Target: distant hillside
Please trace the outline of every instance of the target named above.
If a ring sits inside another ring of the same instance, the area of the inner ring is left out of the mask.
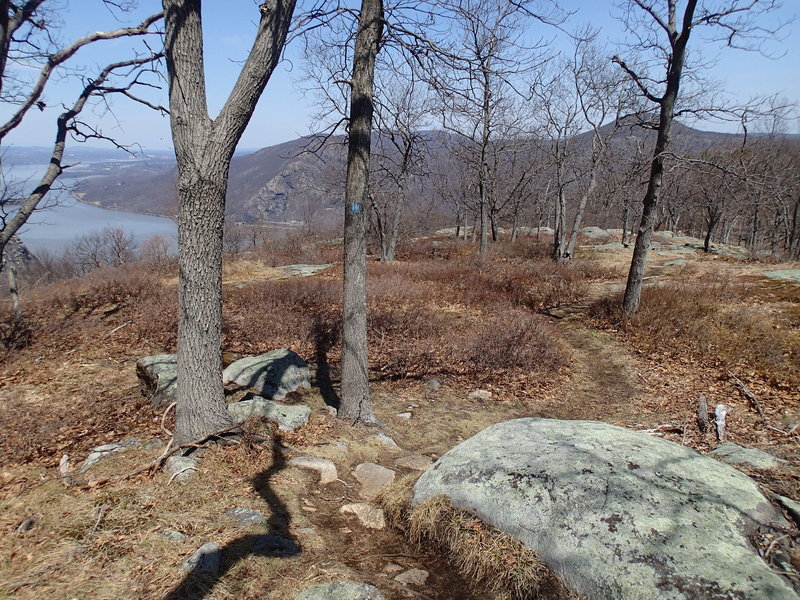
[[[320,156],[307,150],[315,141],[308,136],[278,145],[265,148],[248,155],[234,157],[230,170],[226,214],[233,220],[242,222],[269,221],[305,221],[313,211],[317,220],[325,220],[325,214],[334,215],[342,202],[340,192],[344,169],[344,149],[342,144],[333,144]],[[79,184],[77,191],[83,200],[103,207],[174,217],[176,210],[175,194],[177,171],[173,168],[160,173],[143,175],[132,172],[117,173],[109,176],[91,178]],[[710,148],[725,146],[741,140],[740,135],[701,131],[676,123],[673,128],[676,145],[680,152],[695,152]],[[636,126],[626,126],[616,142],[622,148],[637,138],[647,143],[655,132]],[[577,144],[588,146],[591,140],[589,132],[575,137]],[[440,145],[432,143],[430,151],[434,154],[444,151]]]

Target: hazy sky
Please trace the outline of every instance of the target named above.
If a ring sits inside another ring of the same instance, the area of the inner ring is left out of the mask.
[[[712,74],[735,98],[744,99],[753,95],[779,93],[793,102],[800,100],[800,24],[793,22],[784,29],[781,42],[769,45],[770,52],[781,57],[770,60],[758,54],[732,50],[719,51],[717,44],[705,44],[699,36],[689,41],[703,57],[721,56]],[[258,11],[255,0],[205,0],[204,5],[204,21],[208,96],[212,114],[220,108],[236,78],[240,65],[252,42]],[[290,140],[310,132],[313,100],[298,90],[297,81],[302,74],[302,48],[298,42],[287,50],[287,58],[274,74],[240,144],[240,148],[258,148]],[[170,148],[171,142],[168,118],[159,116],[151,110],[122,98],[113,100],[113,118],[107,115],[102,121],[104,132],[128,143],[136,142],[149,149]],[[48,89],[45,99],[49,107],[43,111],[33,110],[21,126],[7,138],[7,143],[28,146],[47,146],[53,143],[54,125],[61,102],[73,101],[78,88],[76,81],[65,78]],[[92,31],[117,28],[121,25],[99,0],[56,0],[64,26],[59,38],[68,41]],[[622,39],[621,25],[609,14],[618,12],[611,0],[561,0],[560,5],[575,13],[566,26],[571,30],[583,23],[592,23],[611,44]],[[79,73],[89,76],[110,61],[124,58],[134,44],[131,40],[113,40],[82,51],[73,64]],[[132,15],[126,15],[126,23],[140,20],[147,15],[161,10],[159,1],[139,0],[139,6]],[[786,0],[779,17],[788,20],[800,11],[800,0]],[[563,45],[558,32],[545,29],[538,25],[538,33]],[[0,107],[0,116],[7,116],[9,107]],[[160,39],[153,37],[150,45],[157,47]],[[166,104],[165,91],[158,100]]]

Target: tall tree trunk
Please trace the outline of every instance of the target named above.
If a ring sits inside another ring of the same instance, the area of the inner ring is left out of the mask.
[[[704,242],[704,252],[710,253],[712,236],[721,218],[721,213],[711,210],[713,209],[708,208],[708,216],[706,220],[707,226]]]
[[[209,118],[206,99],[200,0],[163,0],[165,16],[165,46],[170,98],[170,118],[178,170],[179,283],[179,306],[176,426],[174,444],[182,444],[201,438],[234,425],[225,403],[221,372],[221,310],[222,290],[221,277],[225,198],[230,161],[236,146],[279,59],[294,9],[295,0],[268,0],[259,7],[261,16],[255,41],[229,97],[215,120]]]
[[[488,154],[491,132],[490,126],[491,112],[490,70],[484,66],[482,72],[483,79],[482,120],[481,142],[479,182],[480,202],[480,224],[481,228],[479,254],[484,257],[488,249],[489,209],[489,177]]]
[[[670,145],[675,106],[678,96],[685,57],[686,48],[691,31],[693,18],[697,0],[689,0],[684,10],[682,30],[671,34],[672,53],[667,68],[665,93],[659,100],[660,107],[658,128],[656,142],[653,153],[647,190],[643,202],[642,216],[636,239],[623,301],[623,309],[628,314],[634,314],[639,308],[646,261],[656,220],[663,181],[664,167],[664,156]],[[674,29],[674,19],[671,17],[669,27]],[[672,11],[676,6],[671,3]]]
[[[14,318],[21,321],[22,315],[22,307],[19,294],[17,276],[17,266],[10,260],[5,260],[5,265],[10,299],[11,299]]]
[[[373,412],[368,379],[366,270],[365,202],[367,198],[371,145],[375,59],[380,47],[383,29],[383,0],[362,0],[354,53],[350,112],[345,206],[342,370],[341,401],[339,417],[354,423],[358,421],[369,424],[378,424]]]

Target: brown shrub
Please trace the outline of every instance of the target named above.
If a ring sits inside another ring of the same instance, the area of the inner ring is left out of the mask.
[[[746,305],[747,288],[724,279],[717,278],[712,280],[662,284],[646,287],[643,291],[639,310],[634,315],[623,317],[620,296],[603,299],[590,306],[590,315],[604,323],[616,325],[639,347],[649,351],[667,351],[679,354],[689,354],[707,363],[718,364],[734,371],[742,369],[753,370],[777,384],[794,385],[800,382],[800,375],[796,368],[800,355],[800,334],[784,323],[785,319],[764,306]]]

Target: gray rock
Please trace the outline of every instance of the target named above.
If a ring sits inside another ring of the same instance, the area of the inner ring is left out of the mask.
[[[182,565],[182,571],[186,573],[190,572],[196,575],[204,574],[209,575],[215,575],[219,573],[221,561],[221,549],[219,545],[213,542],[208,542],[196,550]]]
[[[318,537],[319,535],[318,531],[313,527],[302,527],[294,530],[297,535],[308,537]]]
[[[426,471],[434,463],[431,459],[427,457],[419,455],[411,455],[399,459],[396,461],[396,465],[403,468],[419,471]]]
[[[362,463],[357,466],[353,472],[354,476],[361,484],[360,496],[367,500],[373,500],[380,492],[385,487],[393,482],[395,477],[395,472],[385,467],[372,463]]]
[[[223,372],[223,381],[225,385],[234,384],[247,389],[253,388],[260,396],[275,400],[283,400],[287,394],[294,391],[300,387],[310,388],[310,372],[307,364],[298,354],[286,349],[278,349],[259,356],[243,358],[229,365]]]
[[[473,391],[468,394],[468,399],[473,401],[480,400],[488,400],[492,398],[492,392],[486,390],[478,389]]]
[[[341,514],[352,514],[357,517],[362,526],[372,529],[381,530],[385,528],[386,524],[384,511],[365,503],[344,504],[340,509]]]
[[[136,364],[136,373],[140,383],[142,394],[149,399],[153,407],[165,407],[175,401],[177,372],[177,354],[162,354],[140,358]]]
[[[174,476],[174,480],[179,481],[184,481],[188,479],[197,472],[199,463],[199,458],[188,456],[178,456],[172,455],[165,462],[163,469],[170,477]]]
[[[414,568],[394,576],[394,580],[404,585],[424,586],[430,574],[425,570]]]
[[[245,527],[262,524],[267,522],[267,518],[261,513],[252,509],[237,507],[224,511],[225,516],[233,520],[238,525],[241,527]]]
[[[187,535],[179,531],[171,529],[163,529],[158,532],[159,535],[173,542],[180,543],[185,541],[189,538]]]
[[[381,432],[371,436],[383,445],[388,448],[394,449],[398,449],[399,447],[393,439],[384,433]]]
[[[295,597],[295,600],[385,600],[385,598],[376,587],[362,583],[333,582],[313,586],[303,591]]]
[[[307,264],[296,264],[292,265],[288,265],[276,267],[281,270],[288,276],[309,276],[333,266],[329,264],[311,265]]]
[[[763,272],[763,275],[768,278],[787,281],[798,283],[800,283],[800,269],[784,269],[782,270],[776,270]]]
[[[338,473],[335,465],[331,460],[327,459],[312,457],[301,456],[289,459],[288,464],[300,468],[316,471],[321,475],[319,482],[324,485],[338,480]]]
[[[383,572],[389,575],[393,575],[399,573],[403,571],[403,567],[395,563],[389,563],[383,568]]]
[[[787,462],[772,455],[756,449],[743,447],[733,443],[723,443],[718,446],[708,454],[718,460],[727,464],[745,466],[761,469],[769,469],[778,468],[788,463]]]
[[[741,472],[673,442],[601,423],[527,418],[495,424],[453,449],[422,475],[415,486],[413,501],[416,505],[441,495],[448,498],[453,506],[476,513],[486,523],[520,540],[533,551],[578,594],[595,599],[634,600],[703,598],[798,599],[791,586],[762,561],[747,539],[756,527],[787,526],[785,519],[763,496],[754,482]]]
[[[252,552],[261,556],[293,556],[299,553],[300,549],[297,543],[292,540],[276,535],[260,535],[252,537],[251,548]]]
[[[36,522],[36,517],[29,517],[24,520],[16,529],[16,533],[24,533],[32,529]]]
[[[608,231],[604,229],[597,227],[585,227],[580,230],[580,234],[590,238],[591,239],[601,239],[611,237]]]
[[[277,422],[280,430],[294,430],[308,422],[312,409],[306,405],[289,405],[259,397],[252,398],[228,404],[228,411],[237,423],[241,423],[253,416],[268,418]]]
[[[434,378],[429,380],[424,383],[424,387],[434,391],[437,391],[441,389],[442,385],[441,381]]]
[[[776,495],[775,497],[779,504],[787,511],[789,515],[795,522],[800,527],[800,503],[796,502],[789,498],[780,495]]]
[[[406,420],[410,420],[412,416],[412,412],[404,412],[394,415],[398,418]]]
[[[94,447],[79,469],[79,473],[84,473],[102,459],[112,454],[124,451],[126,448],[118,443],[112,443]]]

